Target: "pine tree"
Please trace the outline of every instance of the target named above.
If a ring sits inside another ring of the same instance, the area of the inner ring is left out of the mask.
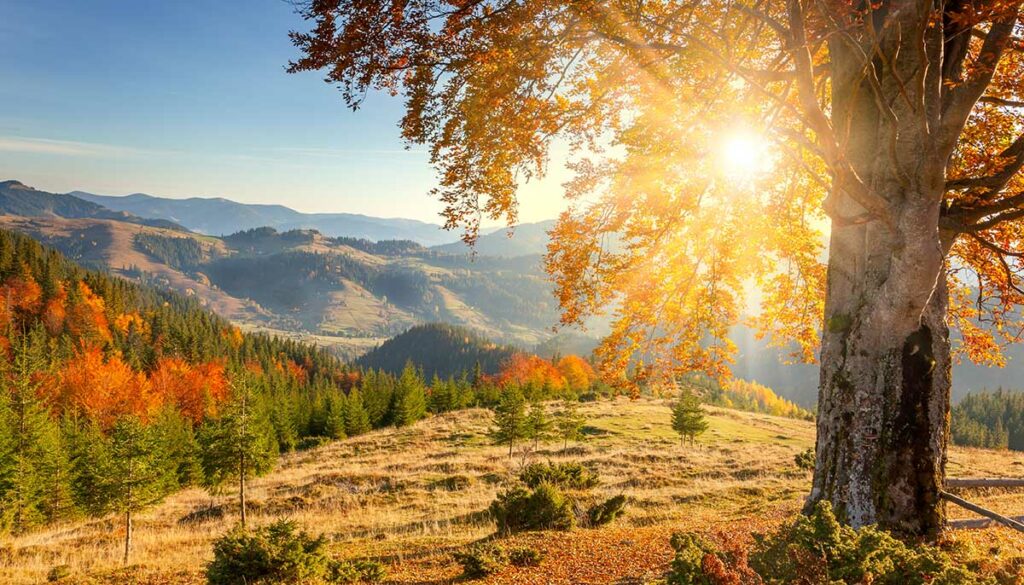
[[[382,371],[369,370],[364,373],[361,386],[363,403],[369,416],[370,422],[373,428],[378,428],[389,423],[388,417],[391,408],[394,390],[394,381],[393,377]]]
[[[168,463],[159,440],[153,429],[134,417],[122,417],[115,422],[108,437],[96,442],[90,450],[89,463],[91,470],[91,489],[88,495],[92,511],[99,514],[113,512],[122,514],[125,520],[124,563],[129,564],[134,531],[133,520],[136,513],[161,501],[175,487],[174,470]]]
[[[700,400],[689,388],[683,388],[672,412],[672,427],[680,436],[681,441],[688,440],[692,444],[697,436],[706,431],[708,427],[708,423],[705,418],[703,410],[700,405]]]
[[[250,478],[264,474],[272,468],[278,453],[275,430],[255,403],[251,381],[240,375],[233,382],[234,397],[221,417],[204,425],[200,441],[203,446],[203,463],[207,488],[216,488],[231,479],[238,481],[239,512],[242,526],[246,526],[246,484]]]
[[[0,528],[19,533],[56,518],[59,511],[51,506],[50,489],[66,493],[66,485],[51,483],[50,479],[64,480],[67,476],[58,472],[67,455],[62,452],[58,426],[38,397],[39,383],[36,376],[44,367],[44,358],[41,352],[43,345],[38,335],[22,335],[13,346],[13,360],[3,373],[0,388],[3,404],[0,408],[0,425],[5,428],[4,437],[0,439]]]
[[[400,376],[395,388],[391,419],[393,424],[398,427],[410,425],[423,418],[426,412],[426,399],[423,378],[411,362],[407,362]]]
[[[526,421],[526,438],[533,440],[534,444],[534,449],[538,448],[539,443],[547,439],[553,426],[545,411],[543,404],[539,401],[535,401],[531,405]]]
[[[563,449],[567,448],[567,445],[570,440],[577,441],[582,438],[582,431],[585,424],[585,418],[579,413],[578,406],[578,402],[571,400],[567,400],[563,402],[563,408],[558,414],[555,423],[559,437],[563,439]]]
[[[348,395],[345,413],[345,430],[348,436],[354,436],[366,433],[372,429],[369,416],[364,406],[361,394],[357,388],[353,387]]]
[[[203,484],[204,478],[201,457],[201,450],[192,423],[172,407],[163,408],[159,415],[153,423],[154,431],[162,445],[167,464],[173,471],[173,475],[176,487],[181,488]]]
[[[502,393],[495,410],[495,427],[492,431],[492,438],[498,444],[508,444],[510,457],[512,456],[515,443],[526,436],[527,431],[526,400],[518,386],[510,385]]]
[[[348,407],[348,401],[342,392],[335,390],[325,398],[324,409],[326,412],[326,419],[324,422],[324,433],[328,436],[334,439],[343,439],[347,437],[346,426],[346,422]]]

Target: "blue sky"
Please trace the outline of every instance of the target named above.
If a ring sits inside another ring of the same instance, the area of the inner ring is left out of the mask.
[[[220,196],[245,202],[280,203],[307,212],[344,211],[436,221],[440,205],[426,195],[435,179],[424,152],[404,150],[396,124],[402,112],[402,100],[374,94],[356,114],[345,108],[338,92],[313,73],[288,76],[283,68],[296,53],[286,34],[304,24],[285,0],[135,0],[53,0],[49,2],[0,1],[0,180],[12,178],[48,191],[63,192],[77,189],[115,195],[143,192],[167,197]],[[561,174],[525,190],[521,218],[530,222],[555,216],[559,207]]]

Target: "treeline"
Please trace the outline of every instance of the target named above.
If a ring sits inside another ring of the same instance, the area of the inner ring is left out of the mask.
[[[954,444],[963,446],[1024,451],[1024,393],[1000,388],[994,391],[984,391],[967,395],[961,402],[953,407],[951,415],[951,433]]]
[[[426,377],[438,376],[444,378],[455,376],[468,369],[478,367],[481,373],[489,375],[497,374],[503,366],[516,352],[513,348],[493,343],[468,328],[442,323],[430,323],[415,326],[383,343],[357,359],[356,363],[364,368],[379,369],[394,373],[400,372],[409,359],[423,368]]]
[[[205,258],[204,250],[201,244],[191,237],[171,237],[158,234],[144,233],[140,232],[134,235],[133,244],[136,249],[173,268],[180,270],[191,270],[203,262]]]
[[[770,388],[756,382],[735,378],[722,383],[702,375],[693,375],[682,381],[696,388],[704,403],[745,411],[806,420],[814,420],[814,413],[778,395]]]

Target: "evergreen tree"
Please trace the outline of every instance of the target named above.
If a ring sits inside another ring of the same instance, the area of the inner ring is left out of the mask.
[[[566,400],[557,416],[555,423],[559,438],[563,438],[563,449],[567,448],[568,441],[579,441],[582,437],[582,431],[585,424],[585,418],[578,412],[578,401]]]
[[[354,436],[366,433],[372,429],[369,416],[364,406],[361,394],[357,388],[352,388],[348,395],[345,413],[345,430],[348,436]]]
[[[391,408],[394,390],[394,380],[390,375],[382,371],[368,370],[364,374],[361,387],[363,403],[369,416],[370,422],[373,428],[378,428],[386,425],[390,422],[388,418]]]
[[[325,397],[324,406],[324,410],[326,414],[326,419],[324,425],[323,434],[334,439],[343,439],[347,437],[346,426],[346,422],[348,407],[348,402],[344,394],[336,390]]]
[[[174,469],[169,465],[161,444],[152,427],[144,425],[137,417],[122,417],[116,421],[108,436],[95,442],[90,450],[89,461],[91,479],[88,497],[91,510],[98,514],[114,512],[123,515],[125,523],[124,563],[129,564],[134,531],[133,520],[136,513],[161,501],[175,486]]]
[[[38,335],[21,336],[14,346],[12,363],[7,365],[0,381],[0,424],[4,429],[0,443],[0,528],[19,533],[56,518],[60,511],[50,506],[49,490],[66,491],[66,485],[52,483],[53,479],[66,481],[66,474],[59,473],[59,469],[66,460],[66,454],[62,451],[58,426],[38,397],[39,382],[37,376],[44,367],[42,344]]]
[[[706,431],[708,426],[699,398],[688,388],[684,388],[672,410],[672,427],[680,436],[681,441],[688,440],[692,444],[697,436]]]
[[[543,404],[538,401],[534,401],[531,405],[526,421],[526,438],[533,440],[535,450],[540,443],[549,437],[551,431],[552,425],[551,421],[547,415]]]
[[[154,431],[158,439],[162,444],[164,454],[167,460],[167,464],[173,471],[173,475],[176,487],[183,488],[202,484],[204,480],[201,457],[201,450],[191,421],[185,418],[175,408],[165,407],[153,423]]]
[[[394,425],[399,427],[410,425],[423,418],[426,412],[426,399],[423,378],[411,362],[407,362],[399,378],[395,387],[391,420]]]
[[[507,444],[509,448],[509,457],[512,456],[515,443],[525,437],[528,431],[526,411],[526,400],[518,386],[509,385],[502,393],[495,410],[495,427],[492,431],[492,438],[498,444]]]
[[[232,479],[238,482],[239,511],[242,526],[246,525],[246,483],[250,478],[264,474],[272,469],[278,453],[275,431],[265,415],[255,404],[252,383],[243,376],[235,377],[233,386],[234,396],[221,417],[204,425],[200,441],[203,446],[203,464],[207,487],[215,488]]]

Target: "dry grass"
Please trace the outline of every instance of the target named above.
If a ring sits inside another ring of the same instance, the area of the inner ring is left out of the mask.
[[[814,430],[811,423],[710,407],[710,428],[697,448],[681,447],[669,428],[669,409],[655,400],[619,401],[585,404],[581,410],[589,417],[588,441],[563,451],[557,444],[544,445],[532,458],[582,461],[599,471],[602,481],[593,498],[625,493],[633,499],[625,517],[606,529],[525,535],[515,539],[548,552],[548,559],[537,568],[509,569],[490,582],[543,583],[645,583],[663,573],[670,555],[667,538],[678,529],[714,530],[742,524],[744,531],[766,528],[798,509],[809,483],[809,475],[794,468],[793,455],[812,445]],[[286,457],[272,474],[253,483],[253,516],[257,525],[288,516],[310,531],[329,535],[335,553],[342,557],[375,557],[388,565],[391,581],[404,583],[448,583],[460,573],[449,553],[494,532],[485,510],[497,491],[514,477],[527,458],[523,453],[510,461],[503,448],[490,445],[486,437],[491,414],[480,409],[431,418],[407,429],[384,430]],[[75,575],[92,575],[99,583],[202,583],[211,542],[237,521],[230,495],[214,499],[199,490],[187,490],[143,515],[137,523],[134,568],[119,571],[121,527],[113,517],[56,528],[0,542],[0,583],[40,583],[53,565],[69,565]],[[1020,475],[1019,458],[1007,452],[953,450],[950,475]],[[1024,540],[1004,528],[960,534],[955,538],[1004,556],[1024,553]],[[1024,497],[1014,492],[992,492],[970,496],[1007,513],[1021,511]]]

